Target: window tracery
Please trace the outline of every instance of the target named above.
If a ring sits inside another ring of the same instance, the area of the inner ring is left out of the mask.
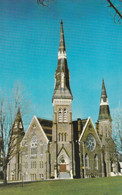
[[[98,170],[98,158],[97,153],[94,158],[94,161],[95,169]]]
[[[85,156],[85,166],[88,170],[89,168],[89,158],[87,153]]]
[[[37,155],[37,136],[35,135],[34,134],[31,140],[31,155]]]

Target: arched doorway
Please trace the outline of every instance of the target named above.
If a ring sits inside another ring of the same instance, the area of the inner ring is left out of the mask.
[[[59,166],[59,172],[66,172],[67,171],[66,168],[66,162],[63,156],[62,156],[60,160],[60,166],[59,164],[60,168]]]

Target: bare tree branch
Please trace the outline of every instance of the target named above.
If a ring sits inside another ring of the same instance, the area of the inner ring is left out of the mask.
[[[116,142],[117,150],[122,152],[122,108],[119,106],[118,108],[114,109],[113,114],[113,137],[115,144]]]
[[[109,6],[113,8],[115,10],[116,14],[118,14],[121,19],[122,19],[122,14],[120,12],[114,5],[110,0],[107,0],[109,4]],[[119,1],[122,2],[121,0]]]
[[[13,92],[11,96],[9,95],[10,98],[6,97],[6,95],[1,93],[0,100],[0,128],[1,146],[1,150],[2,154],[0,157],[0,161],[2,162],[4,179],[4,183],[7,183],[7,165],[10,160],[17,154],[19,155],[20,145],[20,143],[22,139],[24,130],[22,126],[22,128],[19,128],[21,117],[18,111],[20,108],[22,109],[23,116],[28,113],[28,108],[29,104],[27,100],[23,91],[23,88],[21,84],[17,84],[12,92]],[[18,125],[16,126],[16,121],[18,116],[20,118],[18,121]],[[17,111],[18,113],[18,114],[17,116]]]

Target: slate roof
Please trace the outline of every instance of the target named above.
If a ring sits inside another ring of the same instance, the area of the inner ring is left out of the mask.
[[[37,118],[43,129],[46,135],[50,142],[51,140],[52,142],[52,128],[53,122],[50,120],[43,119],[39,118]]]

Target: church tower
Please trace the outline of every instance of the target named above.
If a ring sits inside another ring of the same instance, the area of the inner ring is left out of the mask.
[[[104,81],[103,79],[102,85],[102,89],[100,105],[98,121],[96,125],[98,132],[99,135],[102,143],[102,148],[103,162],[104,168],[103,175],[106,176],[111,176],[111,172],[113,172],[113,166],[115,167],[116,162],[116,158],[115,156],[116,150],[114,142],[112,138],[112,121],[109,106],[106,90]]]
[[[70,79],[69,69],[68,69],[66,52],[64,36],[63,27],[63,23],[61,20],[60,39],[58,55],[58,63],[57,68],[55,74],[55,85],[53,97],[52,99],[54,111],[53,117],[52,138],[52,152],[51,163],[51,173],[55,178],[59,177],[60,178],[72,178],[73,170],[73,158],[74,160],[73,153],[73,139],[72,120],[72,116],[71,105],[73,98],[70,87],[69,79]]]

